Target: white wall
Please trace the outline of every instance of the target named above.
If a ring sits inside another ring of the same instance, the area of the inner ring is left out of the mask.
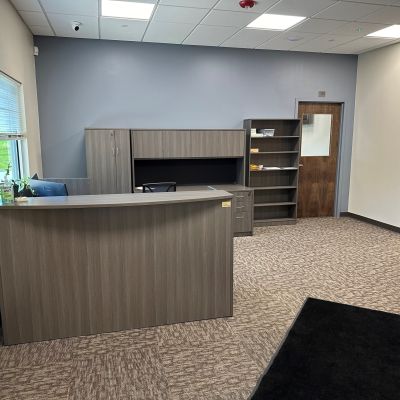
[[[29,161],[30,173],[37,172],[40,176],[42,173],[42,166],[38,108],[36,83],[35,62],[33,52],[33,39],[32,35],[8,0],[0,0],[0,70],[23,84],[28,142]]]
[[[355,119],[355,124],[353,136],[353,148],[349,205],[349,211],[378,221],[400,227],[400,43],[388,47],[360,55],[358,66]]]

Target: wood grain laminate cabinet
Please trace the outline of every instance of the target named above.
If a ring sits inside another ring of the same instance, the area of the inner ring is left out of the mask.
[[[132,130],[132,141],[133,155],[135,159],[152,159],[197,158],[238,158],[245,157],[245,130]]]
[[[242,185],[210,185],[207,189],[222,190],[227,191],[233,195],[232,204],[232,220],[234,235],[237,236],[248,236],[253,234],[253,217],[254,195],[254,190]]]
[[[163,158],[171,159],[172,158],[187,158],[194,157],[192,149],[192,131],[188,130],[179,130],[175,131],[163,131],[162,136],[163,134]]]
[[[253,228],[253,190],[244,190],[242,191],[229,191],[234,195],[232,207],[233,207],[233,227],[235,235],[245,235],[252,234]]]
[[[0,261],[0,303],[5,345],[116,331],[199,320],[232,316],[233,302],[233,255],[232,210],[221,205],[233,197],[227,192],[210,190],[199,192],[136,194],[67,197],[63,199],[45,198],[30,199],[24,206],[0,206],[0,240],[3,246]],[[14,251],[17,243],[24,243],[24,251]]]
[[[244,157],[245,151],[245,134],[242,130],[230,131],[229,130],[211,131],[212,132],[198,130],[198,131],[191,131],[191,153],[192,157],[216,157],[220,158],[225,157]]]
[[[86,129],[85,132],[87,169],[88,178],[90,179],[90,193],[95,194],[132,193],[132,170],[131,163],[130,134],[130,130],[94,129]]]
[[[164,154],[163,149],[164,144],[163,141],[164,131],[160,130],[132,130],[132,134],[131,138],[132,142],[133,156],[134,159],[160,159],[164,158]]]

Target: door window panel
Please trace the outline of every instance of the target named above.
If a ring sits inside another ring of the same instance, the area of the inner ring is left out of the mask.
[[[311,157],[322,156],[330,156],[330,148],[332,124],[332,114],[303,114],[302,138],[301,153],[301,157],[307,156]]]

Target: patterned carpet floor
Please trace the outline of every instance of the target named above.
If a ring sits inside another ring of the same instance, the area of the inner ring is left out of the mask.
[[[109,334],[59,340],[0,348],[0,399],[29,399],[136,400],[244,400],[248,397],[307,296],[392,312],[400,314],[400,235],[380,228],[347,218],[301,219],[296,226],[257,228],[254,237],[235,238],[234,277],[234,318],[205,321]]]

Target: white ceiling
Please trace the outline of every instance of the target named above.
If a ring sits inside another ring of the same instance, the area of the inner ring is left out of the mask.
[[[139,2],[155,3],[156,6],[150,21],[130,20],[100,17],[101,0],[11,0],[25,22],[35,35],[115,40],[137,41],[191,45],[283,50],[330,53],[357,54],[400,41],[391,39],[365,38],[366,35],[390,25],[400,24],[400,0],[355,0],[349,1],[327,0],[259,0],[254,8],[247,10],[238,7],[239,0],[135,0]],[[245,29],[249,23],[265,12],[278,14],[304,16],[306,20],[286,31],[276,31]],[[72,21],[79,21],[83,25],[78,33],[71,28]]]

